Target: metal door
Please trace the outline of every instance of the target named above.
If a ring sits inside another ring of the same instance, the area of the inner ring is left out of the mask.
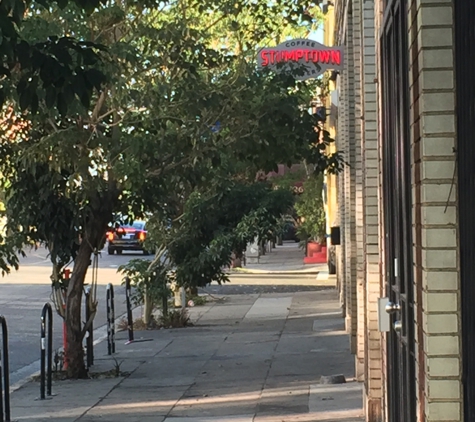
[[[473,59],[475,55],[475,2],[464,0],[454,0],[455,44],[456,77],[457,143],[458,203],[459,238],[462,321],[462,333],[464,408],[464,422],[475,422],[475,309],[474,305],[475,291],[474,275],[475,271],[475,221],[474,217],[475,201],[475,144],[474,140],[475,126],[475,63]]]
[[[415,350],[412,250],[412,227],[409,110],[407,19],[407,0],[386,0],[383,25],[380,36],[382,83],[382,130],[383,161],[384,223],[385,273],[387,295],[390,300],[387,310],[391,315],[391,329],[387,336],[388,386],[388,406],[390,422],[412,422],[416,421],[415,370]]]

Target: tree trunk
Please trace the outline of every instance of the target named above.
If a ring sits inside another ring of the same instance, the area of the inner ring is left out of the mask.
[[[88,375],[84,360],[83,340],[85,332],[82,325],[81,312],[82,297],[85,279],[89,265],[91,264],[91,258],[94,248],[99,248],[102,240],[106,231],[108,222],[112,219],[112,213],[114,194],[109,192],[109,195],[101,196],[98,194],[90,200],[91,210],[88,220],[85,225],[77,255],[74,261],[74,266],[68,286],[66,298],[66,314],[65,318],[66,330],[66,349],[65,353],[67,365],[67,377],[72,379],[87,378]]]
[[[148,295],[146,290],[144,296],[144,310],[143,321],[146,326],[150,325],[153,309],[153,301],[149,294]]]
[[[92,248],[88,242],[83,241],[80,246],[79,251],[74,263],[74,267],[68,287],[66,301],[66,316],[65,321],[66,325],[67,347],[65,353],[67,364],[67,376],[74,379],[87,378],[87,371],[84,360],[81,312],[82,296],[85,278],[90,262],[92,252]]]
[[[162,313],[163,317],[167,317],[168,315],[168,297],[164,295],[163,297],[162,295]]]
[[[242,266],[242,259],[243,255],[242,252],[238,252],[236,250],[233,254],[234,256],[232,268],[241,268]]]
[[[233,268],[242,268],[242,259],[239,257],[235,257],[233,263]]]

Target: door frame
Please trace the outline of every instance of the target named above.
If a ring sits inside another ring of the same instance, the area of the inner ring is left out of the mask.
[[[463,0],[453,0],[454,15],[456,106],[457,117],[456,122],[457,137],[456,156],[458,192],[459,257],[460,261],[461,317],[462,357],[462,370],[464,422],[475,422],[475,402],[473,398],[475,394],[475,308],[472,301],[475,296],[475,285],[473,275],[475,271],[475,221],[473,217],[475,206],[475,169],[473,163],[475,156],[475,144],[473,140],[473,134],[475,130],[475,80],[473,76],[475,65],[469,58],[475,56],[475,32],[467,29],[475,26],[475,2]]]
[[[411,174],[411,145],[409,115],[409,46],[407,36],[407,0],[386,0],[383,21],[380,34],[382,86],[382,138],[383,158],[382,169],[384,220],[385,282],[386,294],[390,302],[400,307],[394,307],[391,317],[391,328],[386,338],[387,358],[387,393],[389,422],[412,422],[416,420],[415,349],[414,305],[412,239],[412,197]],[[401,330],[397,332],[393,327],[396,322],[401,324]]]

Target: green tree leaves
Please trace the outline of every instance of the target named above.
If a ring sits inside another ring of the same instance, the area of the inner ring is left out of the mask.
[[[263,239],[271,238],[275,235],[280,217],[289,211],[293,203],[292,193],[288,190],[274,190],[267,183],[243,183],[236,182],[226,184],[207,194],[193,193],[186,202],[185,209],[178,226],[170,231],[167,256],[176,272],[176,282],[187,287],[205,286],[213,281],[220,283],[228,280],[223,270],[230,262],[232,252],[242,253],[248,243],[256,238]]]
[[[6,77],[0,83],[0,107],[11,94],[7,86],[11,83],[15,84],[18,93],[21,110],[31,109],[36,114],[42,93],[37,91],[45,90],[53,85],[60,92],[74,84],[79,69],[86,72],[88,67],[97,66],[101,59],[97,53],[102,47],[96,43],[84,42],[68,35],[60,36],[50,33],[46,39],[34,36],[32,40],[25,39],[22,30],[25,20],[25,16],[30,16],[33,22],[39,22],[37,14],[33,18],[31,11],[37,12],[39,4],[45,7],[52,7],[56,2],[44,0],[36,3],[20,0],[9,0],[0,2],[0,74]],[[105,1],[93,0],[77,0],[73,2],[63,1],[58,2],[59,6],[66,7],[68,3],[74,3],[83,9],[91,11]],[[91,96],[90,90],[84,88],[78,95],[84,104],[88,104]],[[100,81],[97,74],[91,77],[92,86],[99,87],[105,81],[103,76]],[[64,101],[58,99],[63,115],[65,112]],[[50,100],[53,93],[49,92],[48,108],[53,106],[54,102]],[[30,6],[30,13],[26,12],[26,6]],[[57,24],[52,27],[57,29]],[[30,36],[36,33],[30,32]],[[48,30],[53,30],[47,26]]]
[[[338,171],[342,159],[325,151],[332,140],[307,110],[318,83],[299,83],[290,75],[277,75],[255,69],[256,48],[277,43],[287,35],[305,36],[311,26],[302,24],[302,13],[310,13],[297,1],[179,0],[166,2],[129,0],[118,2],[100,0],[45,0],[34,2],[7,0],[0,2],[0,104],[7,103],[10,111],[3,121],[7,135],[0,139],[0,171],[3,176],[10,230],[23,242],[43,241],[49,248],[57,277],[70,259],[76,262],[68,292],[81,292],[91,253],[103,246],[107,224],[117,217],[152,215],[157,226],[155,242],[166,245],[181,284],[193,286],[226,281],[221,267],[229,262],[231,251],[239,252],[255,237],[264,238],[273,234],[281,216],[293,201],[290,191],[274,191],[264,184],[255,182],[257,172],[273,170],[279,163],[297,164],[304,160],[317,171]],[[14,245],[6,241],[0,252],[0,266],[16,265]],[[165,268],[157,265],[156,271],[147,267],[144,280],[164,280]],[[81,332],[80,319],[67,322],[69,332]],[[76,341],[78,361],[72,367],[81,369],[81,344]],[[70,309],[76,309],[81,304],[76,300]],[[29,11],[23,14],[25,4]]]

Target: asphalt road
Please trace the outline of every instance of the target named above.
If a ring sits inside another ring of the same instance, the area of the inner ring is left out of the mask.
[[[0,279],[0,314],[6,318],[8,327],[11,386],[39,369],[38,360],[40,356],[40,320],[42,308],[46,302],[50,302],[51,286],[50,278],[51,270],[51,265],[45,250],[41,249],[29,251],[27,258],[21,258],[20,269]],[[106,325],[106,287],[108,283],[114,284],[115,296],[116,319],[125,313],[125,290],[122,284],[121,275],[117,273],[118,267],[133,258],[144,258],[141,253],[124,252],[124,254],[110,256],[103,252],[99,259],[98,286],[97,294],[98,304],[98,312],[94,321],[94,329]],[[54,312],[53,317],[53,346],[55,350],[62,346],[62,318]],[[92,275],[91,270],[87,276],[86,282],[90,282]]]

